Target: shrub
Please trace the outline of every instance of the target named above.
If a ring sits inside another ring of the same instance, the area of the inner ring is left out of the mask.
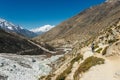
[[[110,30],[109,28],[108,32],[112,34],[113,33],[111,28]]]
[[[100,46],[96,45],[95,44],[94,49],[99,48],[99,47]]]
[[[108,41],[109,45],[111,43],[113,43],[119,40],[117,39],[112,39],[114,40],[110,40]]]
[[[100,48],[95,52],[100,53],[102,49],[102,48]]]
[[[77,61],[81,59],[83,59],[83,55],[79,54],[71,61],[72,64]]]
[[[72,68],[72,64],[71,64],[67,67],[68,68],[64,70],[61,74],[57,76],[56,80],[65,80],[66,76],[70,73]]]
[[[105,55],[108,47],[109,46],[105,47],[103,51],[102,50],[102,55]]]
[[[43,79],[47,76],[41,76],[39,80]]]
[[[51,80],[52,75],[48,75],[45,79],[46,80]]]
[[[80,71],[84,72],[88,70],[89,68],[98,64],[103,64],[104,63],[104,59],[95,57],[94,56],[90,56],[92,57],[87,58],[81,65],[79,69]]]

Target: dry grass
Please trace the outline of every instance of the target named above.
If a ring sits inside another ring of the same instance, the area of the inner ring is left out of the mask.
[[[78,69],[78,71],[77,69],[74,75],[74,80],[79,80],[79,77],[78,76],[80,73],[88,71],[91,67],[97,65],[104,64],[104,59],[95,57],[93,56],[92,56],[88,58],[82,63],[81,64]]]
[[[102,48],[100,48],[95,52],[100,53],[102,50]]]

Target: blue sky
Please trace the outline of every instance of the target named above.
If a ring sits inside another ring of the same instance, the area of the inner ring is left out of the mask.
[[[25,28],[30,29],[41,26],[48,24],[52,25],[56,25],[67,19],[68,19],[73,16],[77,14],[87,8],[101,3],[105,1],[106,0],[0,0],[0,17],[12,22],[15,24],[18,24],[24,27]]]

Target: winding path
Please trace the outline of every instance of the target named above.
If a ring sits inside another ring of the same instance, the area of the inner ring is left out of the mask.
[[[29,40],[27,41],[36,46],[49,53],[55,54],[57,52],[51,51],[49,50],[33,42]]]
[[[56,52],[51,51],[35,43],[29,40],[27,41],[30,42],[32,44],[45,51],[52,54],[55,54]],[[30,52],[36,50],[34,49],[29,49],[27,50],[22,51],[16,53],[18,54],[21,54],[25,52]]]

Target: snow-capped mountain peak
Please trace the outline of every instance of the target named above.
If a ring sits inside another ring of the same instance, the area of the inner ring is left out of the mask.
[[[46,25],[33,29],[30,30],[36,33],[43,33],[48,31],[54,27],[56,26],[54,25]]]
[[[19,26],[17,26],[10,22],[6,21],[5,19],[0,18],[0,26],[2,29],[5,29],[5,30],[10,30],[10,31],[13,30],[13,31],[16,31],[23,28],[19,28]],[[19,28],[19,29],[18,29]]]
[[[13,23],[7,21],[7,20],[0,18],[0,28],[8,32],[12,32],[23,35],[23,36],[30,37],[34,37],[38,35],[33,32],[23,28],[22,27],[18,25],[14,25]]]

